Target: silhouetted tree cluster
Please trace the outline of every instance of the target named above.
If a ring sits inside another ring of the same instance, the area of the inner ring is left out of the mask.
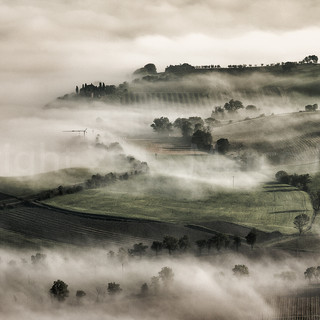
[[[290,175],[286,172],[282,170],[278,171],[275,175],[276,180],[280,183],[287,184],[291,185],[300,189],[300,190],[308,192],[309,188],[308,184],[311,182],[311,178],[309,174],[302,174],[300,175],[296,174]]]
[[[128,250],[129,255],[132,256],[139,256],[140,258],[144,255],[146,255],[146,250],[148,247],[149,246],[142,244],[144,243],[137,243],[139,244],[134,244],[133,248]]]
[[[46,259],[46,255],[38,252],[39,253],[35,253],[37,254],[31,256],[31,260],[32,264],[39,264],[44,263],[45,259]]]
[[[309,280],[309,283],[311,283],[312,279],[314,279],[318,282],[320,278],[320,266],[315,267],[315,266],[311,267],[308,267],[304,273],[305,278]]]
[[[155,118],[152,123],[151,126],[153,129],[155,131],[159,133],[170,133],[172,130],[173,125],[172,124],[167,117],[162,117],[158,118]]]
[[[225,103],[224,108],[227,112],[231,113],[235,112],[240,109],[244,108],[244,107],[241,101],[237,100],[235,100],[231,99],[229,102]]]
[[[140,68],[134,71],[133,76],[136,76],[143,77],[155,75],[157,74],[157,70],[155,65],[152,63],[148,63],[150,64],[146,64],[143,68]]]
[[[176,65],[171,65],[165,68],[165,73],[171,73],[179,75],[184,75],[193,72],[195,69],[195,67],[187,63],[182,63],[184,64]]]
[[[181,253],[185,253],[190,246],[190,242],[189,239],[187,235],[182,236],[184,237],[179,238],[179,239],[172,236],[166,236],[164,237],[162,242],[158,241],[153,241],[153,242],[150,248],[158,255],[162,250],[163,249],[167,249],[170,255],[177,251]]]
[[[55,280],[50,290],[51,295],[59,301],[64,301],[67,296],[68,298],[69,294],[68,285],[64,282],[61,280],[57,280],[56,282]]]
[[[191,143],[196,146],[199,150],[207,151],[207,152],[211,150],[212,148],[212,136],[210,132],[206,130],[201,130],[199,129],[193,133],[191,140]]]
[[[238,277],[249,276],[249,271],[247,266],[245,265],[235,265],[235,266],[232,270],[234,274],[234,275]]]
[[[302,63],[312,63],[316,64],[318,61],[318,57],[315,55],[308,55],[310,56],[306,56],[302,61]]]
[[[108,283],[108,285],[107,290],[109,295],[116,295],[120,293],[121,293],[122,289],[120,288],[120,284],[113,282],[112,282]]]
[[[256,242],[257,238],[257,234],[255,229],[252,229],[245,238],[247,243],[248,244],[252,247],[250,248],[253,249],[254,245]]]
[[[88,97],[93,98],[99,98],[106,95],[111,95],[116,93],[116,86],[114,85],[105,85],[105,83],[100,82],[98,86],[93,85],[92,83],[88,85],[85,83],[86,84],[82,84],[82,86],[79,92],[79,88],[78,91],[80,96]]]
[[[70,186],[60,186],[51,190],[47,190],[42,192],[37,195],[37,200],[43,200],[51,198],[57,196],[61,196],[67,194],[72,194],[83,191],[85,189],[101,188],[113,183],[118,180],[129,180],[130,176],[147,173],[149,169],[146,162],[142,162],[138,160],[131,156],[118,155],[119,162],[123,161],[130,166],[131,170],[120,174],[111,172],[105,175],[97,174],[91,176],[91,178],[87,180],[83,183]]]
[[[221,138],[219,139],[218,139],[215,146],[215,150],[220,154],[225,154],[229,151],[230,145],[229,141],[227,140],[229,139]]]
[[[306,105],[305,107],[305,111],[309,112],[313,112],[317,110],[318,108],[318,104],[314,104],[312,105]]]
[[[223,248],[227,249],[228,248],[229,248],[230,243],[230,239],[227,235],[220,233],[218,233],[212,237],[208,239],[200,239],[195,242],[198,248],[199,252],[200,256],[201,255],[203,250],[207,249],[208,254],[212,248],[215,247],[218,252]]]

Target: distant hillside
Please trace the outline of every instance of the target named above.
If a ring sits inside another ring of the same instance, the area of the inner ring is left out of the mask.
[[[218,66],[201,66],[195,67],[188,64],[167,67],[165,72],[157,72],[154,64],[149,64],[135,71],[131,82],[125,82],[117,86],[113,84],[106,84],[102,82],[81,85],[76,87],[75,93],[68,94],[58,99],[63,100],[99,100],[104,102],[124,105],[155,104],[180,104],[201,106],[218,104],[231,98],[243,99],[252,103],[256,103],[266,98],[272,98],[288,99],[293,103],[299,100],[307,104],[311,98],[320,98],[320,65],[316,63],[299,63],[290,62],[264,66],[256,66],[246,65],[236,66],[232,65],[225,69]],[[51,104],[46,107],[55,106]]]

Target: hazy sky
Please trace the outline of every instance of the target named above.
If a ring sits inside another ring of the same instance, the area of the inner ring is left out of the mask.
[[[16,90],[23,90],[32,95],[45,89],[50,97],[70,90],[76,82],[103,80],[110,83],[123,81],[132,70],[149,62],[155,63],[161,72],[167,65],[187,62],[194,64],[268,63],[286,60],[299,60],[310,54],[320,54],[319,36],[320,32],[320,0],[269,0],[132,0],[90,0],[84,1],[66,0],[0,0],[0,55],[1,85],[0,94],[3,98],[10,97],[10,101],[20,100],[17,94],[14,98],[11,91],[13,82]]]

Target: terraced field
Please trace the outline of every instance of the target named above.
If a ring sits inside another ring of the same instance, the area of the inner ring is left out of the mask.
[[[255,150],[257,153],[262,154],[274,164],[300,164],[314,162],[319,166],[320,152],[320,112],[300,112],[294,113],[276,115],[238,122],[214,129],[214,139],[222,137],[227,138],[234,145],[241,145],[241,150]],[[318,167],[313,170],[316,171]]]
[[[205,237],[202,232],[181,226],[175,225],[169,223],[155,222],[143,220],[111,217],[107,217],[85,214],[52,208],[38,204],[32,204],[26,205],[22,203],[21,204],[9,209],[0,210],[0,227],[4,230],[17,233],[26,237],[79,245],[97,245],[132,244],[138,242],[149,242],[155,240],[161,240],[164,236],[169,234],[177,236],[182,236],[186,234],[193,240]]]

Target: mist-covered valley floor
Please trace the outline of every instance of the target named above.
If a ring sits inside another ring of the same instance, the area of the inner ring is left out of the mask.
[[[251,259],[240,254],[223,254],[210,258],[200,259],[185,254],[171,257],[167,253],[160,256],[126,257],[119,248],[93,249],[59,246],[54,249],[45,249],[41,252],[1,249],[1,279],[1,314],[4,319],[15,319],[22,317],[26,319],[53,319],[60,317],[71,319],[153,319],[246,319],[264,318],[269,319],[278,314],[272,297],[279,296],[304,296],[309,290],[303,273],[307,267],[319,264],[319,258],[292,258],[284,256],[278,261],[266,256],[259,259]],[[49,293],[56,280],[62,280],[68,287],[61,296]],[[232,270],[236,265],[246,265],[250,275],[238,275]],[[108,283],[120,284],[120,290],[108,290]],[[76,293],[82,290],[86,295]],[[115,254],[111,255],[111,249]]]

